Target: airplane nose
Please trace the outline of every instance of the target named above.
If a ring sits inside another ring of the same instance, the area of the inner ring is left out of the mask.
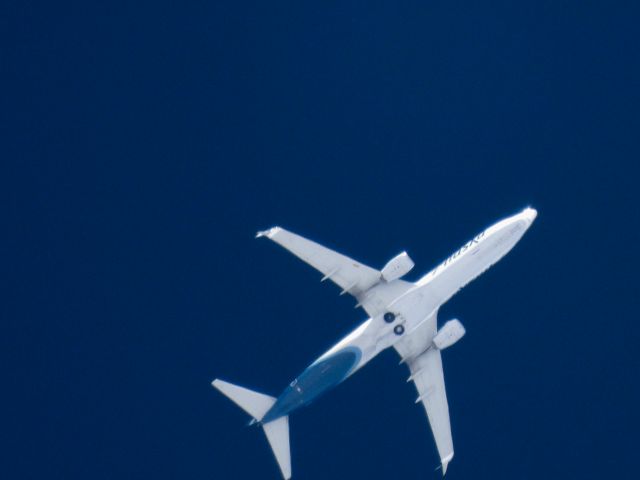
[[[537,215],[537,210],[533,208],[529,207],[522,212],[522,215],[530,224],[536,219]]]

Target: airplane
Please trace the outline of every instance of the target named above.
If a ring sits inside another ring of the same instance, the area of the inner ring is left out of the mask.
[[[280,227],[274,227],[255,235],[272,240],[321,272],[323,281],[330,280],[341,288],[341,295],[351,294],[368,315],[368,319],[316,360],[285,388],[279,397],[275,398],[217,379],[211,384],[252,416],[251,424],[262,426],[284,479],[291,479],[291,462],[288,419],[290,414],[348,378],[386,348],[393,347],[410,370],[409,380],[415,384],[418,394],[415,403],[423,403],[439,455],[443,476],[454,453],[441,356],[441,351],[456,343],[466,332],[458,319],[449,320],[437,329],[437,316],[439,308],[461,289],[508,253],[522,237],[536,218],[538,211],[529,207],[517,214],[499,221],[474,237],[415,283],[401,279],[415,266],[406,252],[399,253],[379,271]]]

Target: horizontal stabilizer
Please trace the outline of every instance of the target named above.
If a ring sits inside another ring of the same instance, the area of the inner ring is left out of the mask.
[[[259,421],[274,404],[276,399],[270,396],[266,395],[217,379],[212,382],[213,386],[233,401],[255,419]]]
[[[263,428],[277,461],[284,479],[287,480],[291,478],[291,461],[289,439],[289,435],[288,416],[284,416],[263,425]]]

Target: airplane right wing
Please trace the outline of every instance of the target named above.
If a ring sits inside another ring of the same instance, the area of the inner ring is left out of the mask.
[[[411,374],[409,380],[413,381],[418,392],[416,403],[421,401],[426,411],[441,461],[443,476],[446,472],[448,463],[452,460],[454,454],[448,406],[442,364],[441,351],[430,345],[437,329],[436,314],[424,321],[418,328],[394,345],[404,362],[408,364]]]
[[[301,236],[280,227],[273,227],[265,231],[258,232],[257,237],[265,237],[280,245],[323,274],[322,281],[330,280],[342,288],[341,294],[349,293],[357,299],[358,303],[372,317],[381,314],[391,302],[415,286],[413,284],[399,279],[388,282],[382,279],[382,272]]]

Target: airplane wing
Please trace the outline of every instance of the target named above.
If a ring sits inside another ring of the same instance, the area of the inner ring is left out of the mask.
[[[305,238],[279,227],[274,227],[266,231],[258,232],[257,237],[266,237],[277,243],[288,250],[296,256],[321,272],[323,276],[322,281],[331,280],[342,288],[341,295],[347,293],[353,295],[358,301],[358,306],[362,306],[369,315],[373,317],[385,311],[386,307],[394,300],[414,286],[413,284],[402,280],[387,282],[382,279],[381,272]]]
[[[441,461],[443,476],[446,472],[448,463],[452,460],[454,454],[445,384],[440,350],[430,346],[437,329],[437,315],[433,315],[412,332],[408,333],[402,340],[394,345],[404,362],[408,364],[411,374],[409,378],[415,385],[418,392],[416,403],[421,401],[426,411]]]

